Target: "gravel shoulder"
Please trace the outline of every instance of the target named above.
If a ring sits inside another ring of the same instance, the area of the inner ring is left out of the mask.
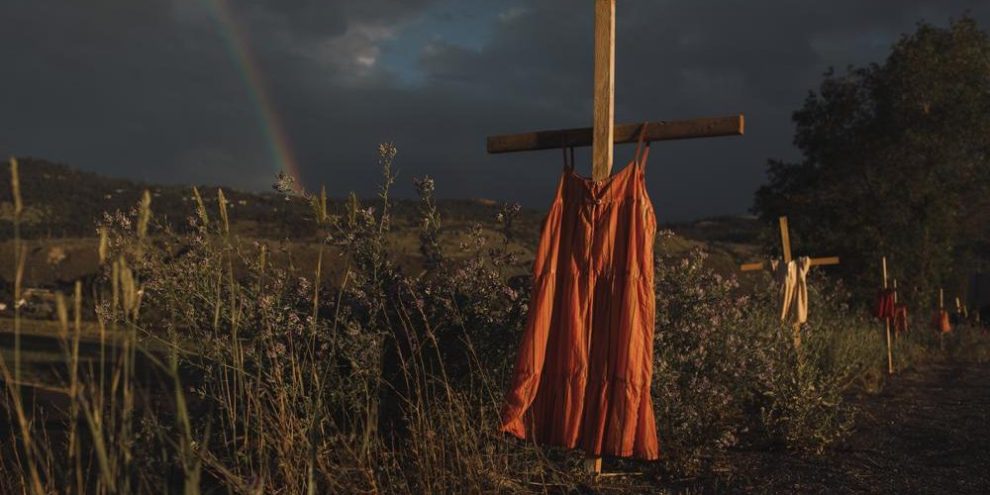
[[[871,493],[990,494],[990,363],[941,362],[928,364],[895,376],[880,393],[858,398],[859,413],[854,432],[844,444],[819,457],[805,457],[786,452],[738,451],[732,454],[733,474],[728,479],[709,479],[684,489],[688,492],[745,493]]]

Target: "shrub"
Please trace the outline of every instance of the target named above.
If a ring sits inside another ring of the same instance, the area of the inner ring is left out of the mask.
[[[454,252],[442,242],[442,220],[433,200],[433,180],[418,181],[422,270],[408,274],[395,263],[396,248],[390,245],[393,145],[379,149],[384,176],[378,198],[366,205],[353,196],[333,209],[325,194],[306,195],[284,178],[277,189],[297,211],[310,211],[320,239],[314,271],[303,270],[274,243],[245,241],[232,234],[224,191],[209,205],[194,188],[196,207],[180,230],[155,220],[148,194],[133,211],[108,213],[99,226],[102,278],[95,305],[100,345],[98,367],[81,367],[78,349],[81,330],[82,301],[80,288],[72,301],[58,299],[64,372],[57,383],[68,393],[67,435],[49,435],[44,421],[32,421],[5,362],[1,359],[8,417],[17,418],[19,443],[5,447],[0,463],[0,487],[21,491],[74,491],[139,492],[216,490],[234,493],[465,492],[540,492],[554,486],[566,491],[588,481],[579,467],[580,455],[511,440],[498,431],[501,402],[526,315],[529,284],[512,243],[519,206],[505,205],[495,219],[496,236],[476,225]],[[800,359],[774,312],[774,289],[744,296],[733,277],[723,278],[710,269],[701,250],[679,259],[660,251],[656,260],[656,330],[652,395],[658,420],[665,470],[684,476],[709,469],[732,445],[775,442],[796,450],[820,452],[847,432],[853,414],[843,396],[867,374],[881,367],[882,341],[876,327],[845,304],[841,287],[816,276],[812,284],[812,319],[806,327]],[[610,481],[617,490],[650,489],[622,479]],[[324,267],[342,267],[339,278],[329,278]],[[897,345],[912,350],[917,344],[906,338]]]

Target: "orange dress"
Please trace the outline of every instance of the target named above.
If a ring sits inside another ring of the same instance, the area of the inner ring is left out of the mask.
[[[652,460],[660,456],[651,397],[651,385],[655,312],[653,247],[656,229],[655,215],[645,187],[644,168],[650,145],[643,148],[641,136],[635,159],[624,168],[605,180],[595,181],[575,175],[572,166],[565,166],[553,203],[544,223],[534,265],[534,284],[526,327],[519,349],[513,379],[502,410],[502,430],[521,439],[530,439],[543,444],[581,449],[593,456],[607,455]]]
[[[943,309],[939,309],[934,315],[932,321],[932,325],[935,331],[941,333],[947,333],[952,331],[952,326],[950,320],[949,313]]]

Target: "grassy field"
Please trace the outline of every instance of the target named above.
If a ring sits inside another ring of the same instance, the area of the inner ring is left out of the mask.
[[[101,218],[93,238],[16,237],[0,246],[8,301],[18,300],[26,287],[48,286],[57,290],[50,313],[31,320],[11,303],[0,323],[0,376],[4,385],[0,491],[35,493],[651,493],[749,490],[761,463],[747,461],[746,452],[810,463],[835,457],[837,450],[854,444],[870,399],[889,387],[882,326],[850,301],[841,284],[817,270],[811,278],[811,315],[798,350],[775,312],[775,290],[765,274],[736,279],[736,264],[762,252],[730,221],[691,224],[657,238],[654,380],[651,389],[664,458],[653,464],[606,458],[606,475],[594,478],[582,469],[583,455],[513,440],[498,432],[499,407],[529,303],[528,269],[540,217],[510,206],[484,205],[489,217],[444,215],[429,186],[419,184],[420,200],[397,210],[389,195],[391,156],[383,147],[384,185],[376,200],[331,202],[318,195],[291,198],[294,230],[308,221],[307,234],[290,242],[242,226],[224,193],[208,197],[190,189],[184,228],[174,228],[149,191],[135,208]],[[895,364],[900,374],[952,359],[986,360],[987,340],[980,331],[963,326],[941,343],[918,316],[908,334],[895,340]],[[12,231],[20,231],[15,206]],[[12,205],[23,203],[15,187]]]

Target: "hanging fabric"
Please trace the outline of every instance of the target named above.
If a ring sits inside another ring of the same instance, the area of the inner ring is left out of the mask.
[[[908,310],[906,304],[897,304],[894,309],[892,318],[894,330],[898,334],[902,334],[907,332],[909,327]]]
[[[951,332],[952,328],[950,320],[949,313],[943,309],[941,309],[936,311],[932,319],[932,326],[935,331],[941,333],[946,333]]]
[[[643,146],[644,126],[633,162],[604,180],[596,181],[577,175],[567,157],[552,206],[544,222],[533,269],[533,290],[529,313],[514,372],[501,414],[502,430],[521,439],[570,448],[580,448],[592,456],[607,455],[652,460],[660,456],[650,390],[652,369],[655,310],[653,247],[656,229],[655,214],[646,190],[644,172],[650,144]]]
[[[771,269],[777,282],[780,287],[781,321],[793,324],[802,324],[807,321],[808,309],[808,296],[807,275],[810,269],[810,257],[800,257],[785,264],[779,260],[771,260]]]
[[[892,319],[895,311],[894,292],[892,289],[881,289],[877,295],[874,307],[873,314],[876,318],[883,320]]]

